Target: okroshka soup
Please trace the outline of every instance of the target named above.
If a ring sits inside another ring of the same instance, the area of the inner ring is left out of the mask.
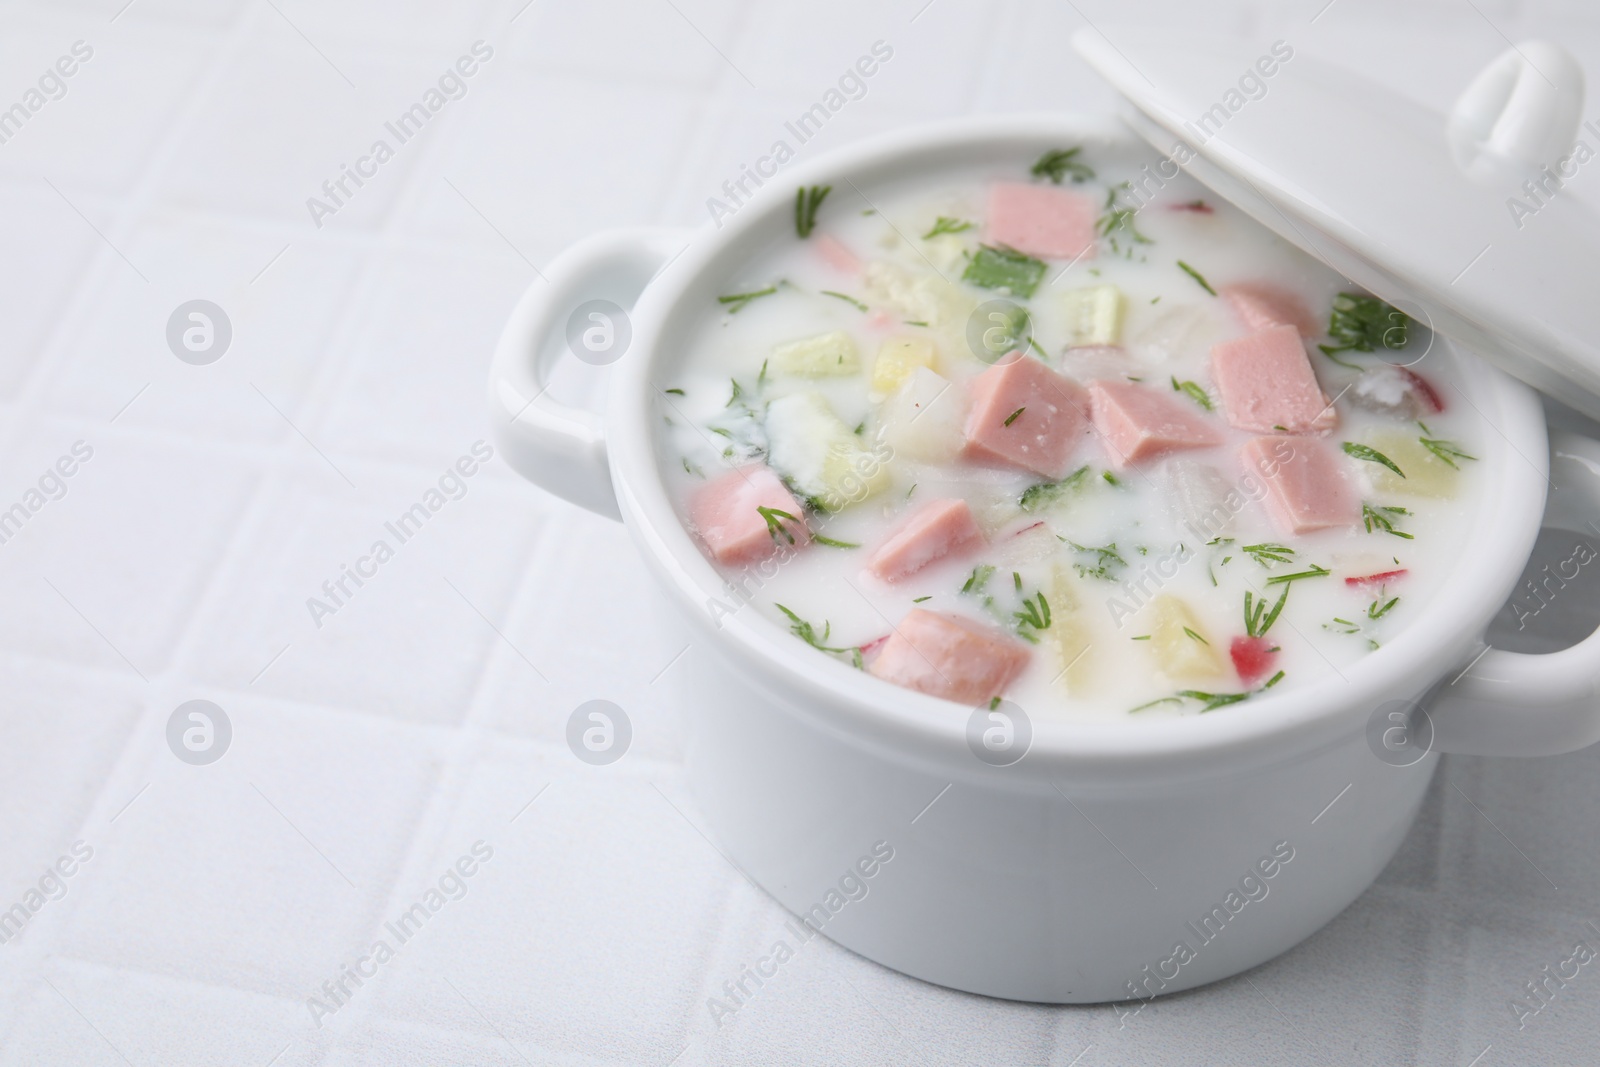
[[[875,186],[799,189],[791,233],[740,268],[706,307],[669,382],[658,382],[659,454],[679,516],[730,586],[730,609],[763,611],[815,650],[891,682],[973,707],[1010,699],[1034,716],[1119,718],[1218,713],[1269,688],[1306,686],[1339,674],[1408,624],[1452,573],[1469,528],[1484,423],[1454,386],[1454,356],[1402,312],[1362,292],[1147,153],[1133,147],[1083,149],[1066,143],[1034,157],[997,158]]]

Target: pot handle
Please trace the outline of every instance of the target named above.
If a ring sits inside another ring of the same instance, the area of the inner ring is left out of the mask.
[[[1434,730],[1434,750],[1463,754],[1526,756],[1553,755],[1582,749],[1600,739],[1600,634],[1599,630],[1572,647],[1548,654],[1523,654],[1490,647],[1459,676],[1435,690],[1428,712]],[[1552,434],[1550,474],[1552,489],[1547,499],[1544,526],[1592,535],[1600,534],[1600,442],[1574,433]]]
[[[526,290],[501,333],[492,362],[488,395],[492,436],[504,459],[520,474],[553,494],[603,516],[621,520],[612,482],[601,418],[593,412],[559,402],[547,394],[550,372],[561,357],[583,346],[585,362],[605,365],[625,355],[634,333],[627,314],[650,281],[685,248],[692,230],[642,227],[604,230],[563,251]],[[590,302],[601,302],[586,311],[582,307]]]

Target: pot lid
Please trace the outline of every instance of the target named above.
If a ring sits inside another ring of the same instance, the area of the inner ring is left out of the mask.
[[[1600,419],[1600,301],[1592,291],[1600,278],[1600,217],[1561,188],[1600,151],[1600,123],[1579,124],[1583,100],[1583,71],[1566,51],[1545,42],[1525,42],[1496,59],[1465,90],[1448,118],[1348,70],[1302,55],[1283,40],[1256,49],[1186,33],[1118,32],[1115,43],[1095,30],[1081,30],[1072,40],[1079,54],[1134,106],[1126,120],[1156,149],[1281,236],[1430,327],[1461,342],[1526,383]]]

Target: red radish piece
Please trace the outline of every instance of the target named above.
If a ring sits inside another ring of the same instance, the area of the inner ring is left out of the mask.
[[[1202,200],[1194,200],[1169,206],[1169,210],[1176,211],[1184,211],[1208,215],[1214,213],[1214,208]]]
[[[1381,585],[1404,576],[1409,572],[1405,569],[1396,569],[1364,576],[1348,577],[1344,579],[1346,586],[1359,587],[1371,585]]]
[[[812,242],[814,249],[825,262],[839,272],[847,274],[860,274],[862,269],[862,263],[853,251],[832,235],[824,234]]]
[[[877,652],[888,639],[890,635],[886,633],[877,638],[859,645],[859,650],[864,658],[872,655]]]
[[[1444,404],[1438,392],[1426,379],[1407,368],[1385,363],[1379,363],[1363,371],[1347,390],[1352,403],[1364,409],[1402,419],[1413,420],[1438,414],[1444,410]]]
[[[1241,636],[1233,638],[1230,647],[1230,656],[1241,682],[1246,685],[1254,685],[1270,672],[1279,650],[1269,638]]]

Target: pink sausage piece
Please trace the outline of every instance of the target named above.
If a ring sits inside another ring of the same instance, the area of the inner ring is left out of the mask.
[[[1260,475],[1267,489],[1264,502],[1273,520],[1286,535],[1298,535],[1324,528],[1353,525],[1361,518],[1361,501],[1347,479],[1338,455],[1324,442],[1313,438],[1281,436],[1251,438],[1240,451],[1249,471]]]
[[[753,464],[729,472],[699,488],[690,501],[690,521],[718,563],[728,565],[752,564],[789,545],[788,536],[770,528],[767,520],[758,509],[764,508],[794,516],[795,522],[775,515],[779,528],[794,538],[794,547],[804,546],[810,539],[803,518],[802,507],[772,470],[761,464]]]
[[[867,566],[876,577],[888,582],[897,582],[942,559],[963,554],[983,545],[984,539],[965,500],[959,499],[932,499],[923,504],[872,555]]]
[[[1217,445],[1221,440],[1220,434],[1193,402],[1174,393],[1118,381],[1096,381],[1089,384],[1094,426],[1103,436],[1117,466],[1121,468],[1147,458],[1179,450]]]
[[[1006,246],[1028,255],[1046,259],[1069,260],[1094,257],[1096,244],[1095,224],[1098,212],[1096,203],[1088,197],[1052,186],[998,181],[989,188],[986,236],[987,243]]]
[[[1040,361],[1020,354],[982,372],[969,386],[971,407],[964,431],[963,458],[982,463],[1014,467],[1054,479],[1064,474],[1073,451],[1088,429],[1089,395],[1079,384],[1050,370]]]
[[[993,628],[962,616],[914,608],[904,616],[868,669],[878,677],[901,686],[954,701],[975,705],[1001,695],[1027,664],[1031,654],[1023,644]]]
[[[1259,330],[1278,325],[1292,325],[1305,338],[1317,333],[1317,324],[1302,299],[1290,290],[1265,282],[1247,282],[1221,286],[1218,291],[1244,325],[1251,330]]]
[[[1211,352],[1211,368],[1229,423],[1237,428],[1260,433],[1307,433],[1328,431],[1338,424],[1337,413],[1317,382],[1298,330],[1292,325],[1276,325],[1236,339],[1215,344]]]

